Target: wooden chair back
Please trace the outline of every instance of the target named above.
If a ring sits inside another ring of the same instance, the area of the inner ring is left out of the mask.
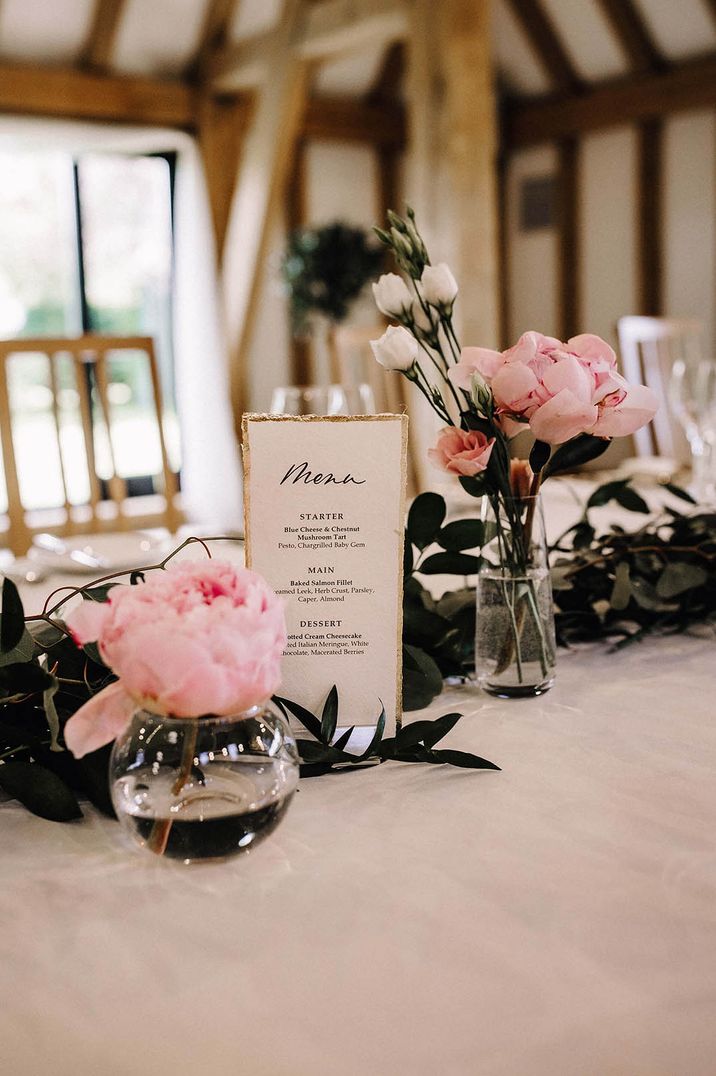
[[[678,420],[672,415],[669,403],[669,384],[674,363],[678,360],[697,361],[703,354],[703,325],[699,320],[633,316],[624,316],[617,321],[617,328],[623,371],[627,380],[646,384],[655,392],[660,402],[660,407],[652,423],[633,434],[637,455],[658,455],[667,456],[683,464],[690,463],[691,455],[686,437]]]
[[[62,535],[165,525],[172,533],[182,520],[176,504],[177,480],[169,464],[164,433],[162,395],[153,341],[150,337],[119,337],[99,335],[85,335],[77,338],[29,338],[0,342],[0,444],[8,501],[7,543],[16,555],[25,554],[37,530],[49,530]],[[22,500],[13,433],[14,414],[8,376],[10,359],[25,354],[44,355],[48,361],[53,427],[64,500],[63,516],[56,526],[34,525]],[[127,482],[118,472],[113,432],[113,410],[109,390],[108,355],[128,351],[142,353],[146,358],[151,384],[152,401],[161,456],[162,496],[151,498],[151,509],[144,514],[128,511]],[[58,364],[62,356],[69,356],[78,399],[84,461],[89,482],[89,501],[85,506],[71,503],[68,488],[68,474],[61,434],[60,384]],[[97,471],[92,387],[106,434],[110,471],[104,491]]]

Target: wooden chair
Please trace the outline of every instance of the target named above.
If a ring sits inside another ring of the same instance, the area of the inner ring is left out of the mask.
[[[153,342],[150,337],[122,337],[85,335],[74,339],[41,338],[0,341],[0,440],[8,503],[7,543],[16,555],[23,555],[30,546],[33,534],[40,530],[51,530],[61,535],[165,525],[172,533],[182,520],[175,503],[177,480],[169,465],[163,427],[161,390]],[[63,513],[56,525],[34,524],[22,502],[13,431],[14,416],[9,388],[8,369],[11,358],[32,353],[47,356],[54,434],[64,499]],[[136,503],[129,506],[126,480],[118,474],[113,439],[112,408],[108,386],[108,354],[128,351],[144,353],[148,365],[161,459],[163,494],[160,498],[132,498],[132,502],[152,502],[149,511],[143,514],[134,511]],[[84,460],[89,482],[89,503],[85,505],[72,504],[68,493],[67,464],[62,450],[59,363],[63,356],[69,356],[78,398]],[[110,473],[104,489],[97,473],[92,398],[92,383],[106,433]]]
[[[663,318],[640,316],[624,316],[617,321],[617,328],[624,375],[629,380],[646,384],[655,392],[660,401],[660,407],[652,423],[635,433],[634,438],[637,455],[658,455],[667,456],[682,464],[690,464],[691,454],[682,426],[672,415],[669,405],[669,386],[673,365],[678,359],[697,360],[703,355],[703,325],[699,320]]]

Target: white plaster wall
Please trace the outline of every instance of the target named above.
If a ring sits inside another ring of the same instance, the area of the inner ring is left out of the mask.
[[[636,135],[632,128],[624,127],[594,134],[583,139],[581,150],[580,225],[581,247],[580,281],[582,301],[582,330],[593,332],[607,340],[616,348],[617,343],[615,326],[618,317],[637,310],[636,191]]]
[[[525,232],[519,231],[519,191],[524,178],[555,174],[557,166],[556,153],[550,145],[520,152],[514,155],[509,166],[506,181],[508,185],[507,206],[509,317],[509,341],[514,342],[524,331],[537,330],[549,335],[558,335],[557,278],[557,229],[547,228]]]
[[[664,295],[665,313],[672,316],[689,316],[702,319],[705,324],[705,342],[716,356],[716,319],[714,313],[714,301],[716,297],[716,114],[712,111],[700,111],[673,117],[666,123],[664,157],[664,203],[665,223],[664,246]]]

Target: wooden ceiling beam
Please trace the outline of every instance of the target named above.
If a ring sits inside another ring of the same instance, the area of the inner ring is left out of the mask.
[[[357,100],[350,98],[320,96],[309,98],[305,112],[302,133],[303,139],[355,142],[360,142],[400,149],[406,145],[406,126],[405,111],[401,105]]]
[[[667,65],[643,19],[638,12],[632,0],[596,0],[609,24],[615,37],[626,57],[633,72],[653,72],[664,70]]]
[[[120,24],[126,5],[126,0],[95,0],[94,14],[88,36],[80,56],[79,63],[81,67],[97,70],[106,70],[110,65],[112,55]]]
[[[682,64],[663,73],[635,76],[603,84],[577,96],[553,97],[531,102],[506,102],[503,115],[503,145],[509,151],[621,124],[626,124],[685,110],[716,106],[716,54]]]
[[[211,69],[212,59],[226,47],[230,29],[238,7],[238,0],[209,0],[201,33],[194,55],[185,72],[185,77],[194,81],[203,81]]]
[[[291,52],[301,59],[318,61],[345,51],[350,51],[382,41],[387,44],[406,36],[408,28],[408,9],[405,0],[322,0],[305,8],[302,13],[290,46]],[[253,86],[271,77],[270,58],[273,54],[277,30],[272,30],[247,40],[229,45],[212,59],[208,76],[224,91]]]
[[[196,119],[195,93],[188,85],[175,80],[161,80],[143,77],[110,75],[69,68],[58,68],[0,64],[0,113],[79,119],[86,119],[123,123],[164,125],[184,129],[193,129]]]
[[[556,89],[562,92],[580,92],[584,83],[578,74],[554,24],[542,7],[540,0],[507,0],[515,17],[521,25],[541,63],[546,75]]]

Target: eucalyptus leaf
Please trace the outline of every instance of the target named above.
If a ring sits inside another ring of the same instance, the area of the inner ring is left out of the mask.
[[[19,642],[15,648],[7,652],[0,652],[0,667],[7,665],[31,661],[35,653],[35,641],[29,631],[25,628]]]
[[[82,817],[82,812],[74,792],[53,772],[40,764],[14,760],[0,764],[0,786],[7,794],[16,799],[34,814],[52,821],[66,822]]]
[[[484,524],[478,519],[462,519],[446,524],[438,533],[437,542],[444,550],[457,552],[482,547],[484,539]]]
[[[630,570],[628,562],[622,561],[617,565],[615,576],[614,584],[610,598],[610,603],[613,609],[618,610],[625,610],[629,604],[631,597]]]
[[[443,574],[451,574],[463,576],[475,575],[479,572],[482,562],[481,558],[458,552],[445,552],[433,554],[423,561],[417,569],[422,574],[428,575]]]
[[[678,561],[667,564],[656,583],[656,592],[659,597],[666,599],[672,598],[687,591],[704,585],[709,578],[706,570],[701,566],[684,561]]]
[[[435,541],[445,518],[447,509],[443,496],[430,492],[425,492],[416,497],[410,506],[407,522],[407,531],[409,539],[418,549],[422,550]]]

